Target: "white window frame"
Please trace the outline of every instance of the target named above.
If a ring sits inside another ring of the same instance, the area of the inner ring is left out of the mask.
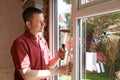
[[[54,15],[53,17],[54,13],[52,12],[54,12],[53,5],[53,3],[54,5],[53,0],[50,0],[49,3],[49,28],[50,26],[49,31],[49,47],[52,53],[54,51],[53,44],[54,39],[52,38],[54,37],[53,33],[54,27],[53,28],[54,24],[54,20],[53,22],[54,18]]]
[[[50,50],[52,51],[53,55],[54,56],[57,51],[58,47],[56,46],[57,42],[58,41],[56,37],[58,37],[56,33],[57,33],[56,28],[57,25],[58,27],[57,22],[58,24],[57,20],[58,22],[57,18],[58,19],[57,17],[57,13],[53,13],[58,11],[56,11],[57,9],[57,8],[53,6],[57,5],[56,2],[58,0],[50,0],[49,3],[49,40]]]
[[[58,26],[58,22],[57,18],[58,20],[57,15],[58,17],[57,13],[57,9],[56,4],[57,6],[57,0],[49,0],[49,47],[52,53],[52,57],[53,55],[54,57],[57,52],[58,48],[56,44],[58,43],[57,37],[58,37],[57,31],[57,27],[55,26]],[[55,77],[51,77],[50,80],[54,80],[58,79],[58,76],[53,76]]]
[[[81,0],[79,0],[79,6],[78,7],[79,7],[79,11],[81,9],[87,8],[95,5],[94,5],[101,4],[101,3],[107,2],[112,0],[94,0],[87,3],[82,4],[82,1]],[[83,1],[84,1],[84,0]]]
[[[80,57],[82,57],[81,55],[82,51],[82,45],[81,45],[80,46],[80,48],[78,47],[78,43],[77,43],[79,39],[78,32],[79,34],[79,30],[81,30],[82,30],[82,29],[81,24],[79,28],[78,28],[77,24],[77,20],[80,19],[87,17],[99,15],[113,12],[120,11],[120,0],[99,0],[91,1],[91,2],[84,5],[79,5],[81,1],[79,0],[72,0],[72,18],[73,34],[74,42],[75,44],[74,49],[73,64],[72,76],[72,80],[82,80],[82,76],[80,76],[82,72],[81,71],[82,66],[82,62]],[[82,40],[80,40],[80,44],[83,44],[82,43]],[[80,35],[82,35],[82,31],[80,33]],[[80,58],[80,62],[79,64],[79,60]],[[83,38],[80,37],[80,38],[81,39]],[[80,49],[80,51],[79,53],[79,49]],[[80,74],[79,72],[80,70]],[[80,53],[80,56],[79,55]]]

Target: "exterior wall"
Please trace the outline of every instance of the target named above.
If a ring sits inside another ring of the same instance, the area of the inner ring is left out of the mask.
[[[24,23],[23,23],[21,15],[22,11],[22,4],[20,0],[0,0],[0,80],[13,80],[13,71],[14,69],[10,53],[10,50],[13,40],[21,34],[23,33],[24,29]]]

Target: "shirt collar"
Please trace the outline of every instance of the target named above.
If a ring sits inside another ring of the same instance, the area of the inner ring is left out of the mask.
[[[24,35],[28,37],[28,38],[36,40],[38,38],[36,36],[32,34],[29,30],[26,30],[24,34],[26,34]]]

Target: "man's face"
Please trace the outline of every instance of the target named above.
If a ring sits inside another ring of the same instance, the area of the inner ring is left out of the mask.
[[[35,33],[42,32],[44,32],[44,28],[45,24],[44,22],[44,18],[43,14],[35,13],[37,14],[33,14],[33,18],[30,22],[29,28],[30,30],[31,31]]]

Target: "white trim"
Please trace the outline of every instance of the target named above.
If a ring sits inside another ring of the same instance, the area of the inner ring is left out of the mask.
[[[76,77],[80,76],[80,78],[80,80],[82,80],[82,77],[81,77],[83,74],[82,75],[83,70],[82,72],[83,66],[80,65],[83,65],[83,60],[82,62],[83,58],[83,53],[82,55],[83,51],[83,45],[84,47],[83,43],[82,39],[83,41],[83,27],[80,26],[82,26],[82,22],[81,24],[82,20],[80,20],[80,25],[79,23],[80,30],[79,31],[81,32],[78,32],[80,36],[79,38],[79,35],[77,39],[79,40],[76,42],[79,42],[78,46],[79,48],[80,47],[79,54],[78,60],[79,59],[80,59],[79,64],[80,70],[80,74]],[[76,19],[76,21],[77,21],[77,20]],[[77,64],[77,66],[78,66],[78,65]],[[79,45],[80,45],[80,46],[79,46]]]
[[[87,3],[83,4],[81,4],[81,0],[80,1],[79,6],[79,10],[85,8],[86,8],[100,4],[105,2],[112,1],[110,0],[97,0],[91,1]]]
[[[50,0],[49,3],[49,10],[50,8],[49,13],[49,43],[50,49],[53,54],[54,50],[54,43],[53,45],[54,41],[54,32],[53,34],[54,26],[54,15],[53,17],[54,13],[54,9],[52,8],[54,8],[53,4],[54,4],[53,0]]]
[[[78,53],[79,46],[78,48],[77,45],[78,44],[76,38],[77,40],[77,35],[79,35],[77,31],[77,19],[79,19],[87,17],[99,15],[113,12],[120,11],[120,0],[99,0],[91,1],[90,3],[83,5],[85,7],[80,8],[78,8],[78,3],[79,5],[80,3],[80,0],[72,0],[72,20],[73,32],[73,36],[75,45],[73,51],[74,51],[73,62],[72,78],[72,80],[77,80],[81,77],[83,76],[78,76],[78,75],[77,71],[80,71],[78,70],[77,69],[77,63],[78,65],[77,60],[81,58],[76,57],[78,56],[76,55],[79,54],[81,54],[81,50],[80,53]],[[81,60],[80,62],[82,63]],[[80,5],[79,6],[80,7]]]
[[[113,0],[111,1],[110,1],[97,5],[86,8],[78,10],[77,12],[76,10],[76,16],[73,17],[80,18],[86,17],[90,16],[88,17],[102,14],[118,11],[120,11],[120,0]]]
[[[73,42],[76,43],[76,20],[75,13],[77,10],[77,4],[76,6],[77,2],[76,4],[77,1],[72,0],[72,21],[71,19],[72,23],[72,26],[74,26],[73,29]],[[77,80],[77,68],[76,63],[77,65],[76,60],[77,62],[76,56],[77,50],[75,49],[77,49],[75,45],[73,51],[74,52],[73,61],[72,75],[72,80]]]
[[[54,0],[50,0],[49,3],[49,43],[50,49],[52,53],[52,57],[56,56],[55,55],[55,47],[54,49],[55,45],[55,38],[54,29],[55,31],[54,19],[55,15],[54,17],[54,3],[55,5]],[[49,78],[51,79],[49,80],[55,80],[55,78],[54,77],[56,76],[53,76]]]

